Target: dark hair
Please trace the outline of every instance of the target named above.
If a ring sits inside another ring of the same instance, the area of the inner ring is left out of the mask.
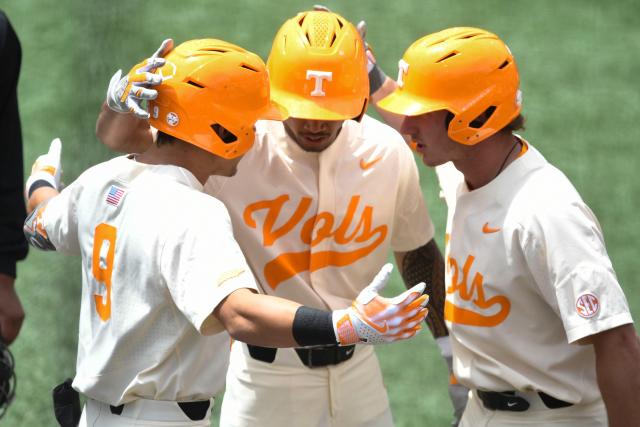
[[[518,116],[512,120],[509,124],[504,127],[501,131],[505,131],[511,133],[516,131],[525,130],[525,118],[522,114],[518,114]]]

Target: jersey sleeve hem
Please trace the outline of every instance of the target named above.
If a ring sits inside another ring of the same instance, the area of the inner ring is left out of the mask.
[[[210,310],[207,315],[203,315],[196,319],[195,325],[200,333],[205,336],[217,334],[224,331],[224,327],[213,313],[217,306],[228,296],[233,292],[239,289],[250,289],[258,291],[255,281],[248,271],[236,277],[228,280],[218,286],[212,300],[209,303]]]
[[[400,244],[392,244],[391,247],[394,252],[408,252],[416,249],[421,247],[425,245],[429,242],[434,239],[435,235],[435,229],[433,225],[432,221],[429,220],[429,225],[425,231],[419,235],[414,236],[414,238],[409,241],[406,239]]]
[[[567,332],[568,343],[570,344],[589,336],[620,326],[633,323],[632,316],[628,313],[621,313],[599,321],[579,326],[568,331]]]

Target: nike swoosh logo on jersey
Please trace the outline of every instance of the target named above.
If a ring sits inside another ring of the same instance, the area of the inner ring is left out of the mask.
[[[486,234],[496,233],[497,232],[501,230],[501,228],[494,228],[490,227],[488,222],[486,222],[483,226],[482,228],[482,232]]]
[[[362,170],[366,170],[370,168],[382,159],[382,156],[381,156],[379,157],[378,157],[373,160],[367,162],[365,159],[361,159],[360,162],[360,166]]]

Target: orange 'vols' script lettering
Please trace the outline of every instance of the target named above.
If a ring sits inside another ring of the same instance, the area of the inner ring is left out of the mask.
[[[273,245],[275,241],[291,232],[298,224],[302,223],[300,238],[303,243],[310,246],[311,250],[298,252],[282,253],[265,265],[264,272],[268,284],[274,289],[282,282],[304,271],[313,271],[330,266],[345,266],[353,263],[369,254],[385,240],[388,230],[387,224],[373,228],[373,207],[364,205],[359,220],[355,219],[360,200],[359,194],[352,196],[344,216],[340,224],[336,224],[335,216],[330,212],[321,212],[308,218],[302,222],[311,205],[312,199],[308,197],[301,198],[293,214],[279,227],[275,228],[284,205],[289,199],[289,195],[282,195],[274,199],[256,202],[247,206],[243,214],[244,223],[251,228],[258,228],[253,215],[256,211],[267,210],[262,229],[263,245],[267,247]],[[350,251],[324,251],[314,252],[313,248],[326,239],[331,238],[339,245],[345,245],[352,242],[359,243],[368,243],[364,246]]]
[[[475,274],[470,287],[468,287],[469,272],[474,261],[474,256],[469,255],[462,269],[462,278],[460,278],[460,272],[457,261],[451,257],[447,257],[447,267],[453,271],[451,283],[446,292],[450,294],[457,292],[463,301],[470,301],[482,311],[494,306],[499,306],[498,312],[492,315],[485,315],[479,312],[460,307],[455,305],[448,300],[445,303],[445,319],[455,323],[474,326],[489,327],[496,326],[503,322],[510,312],[510,300],[505,296],[499,295],[486,299],[483,286],[483,276],[479,273]]]

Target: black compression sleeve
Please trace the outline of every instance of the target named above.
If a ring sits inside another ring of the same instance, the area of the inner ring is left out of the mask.
[[[301,347],[319,345],[335,345],[337,342],[333,326],[332,313],[324,310],[320,310],[304,306],[300,306],[296,312],[292,327],[293,336],[296,341]]]
[[[34,191],[39,188],[46,187],[55,188],[52,184],[45,180],[37,180],[32,184],[28,190],[28,194],[27,197],[30,198]]]
[[[372,70],[368,72],[369,82],[369,91],[370,95],[374,94],[383,84],[386,80],[387,76],[381,68],[377,64],[373,64]]]

